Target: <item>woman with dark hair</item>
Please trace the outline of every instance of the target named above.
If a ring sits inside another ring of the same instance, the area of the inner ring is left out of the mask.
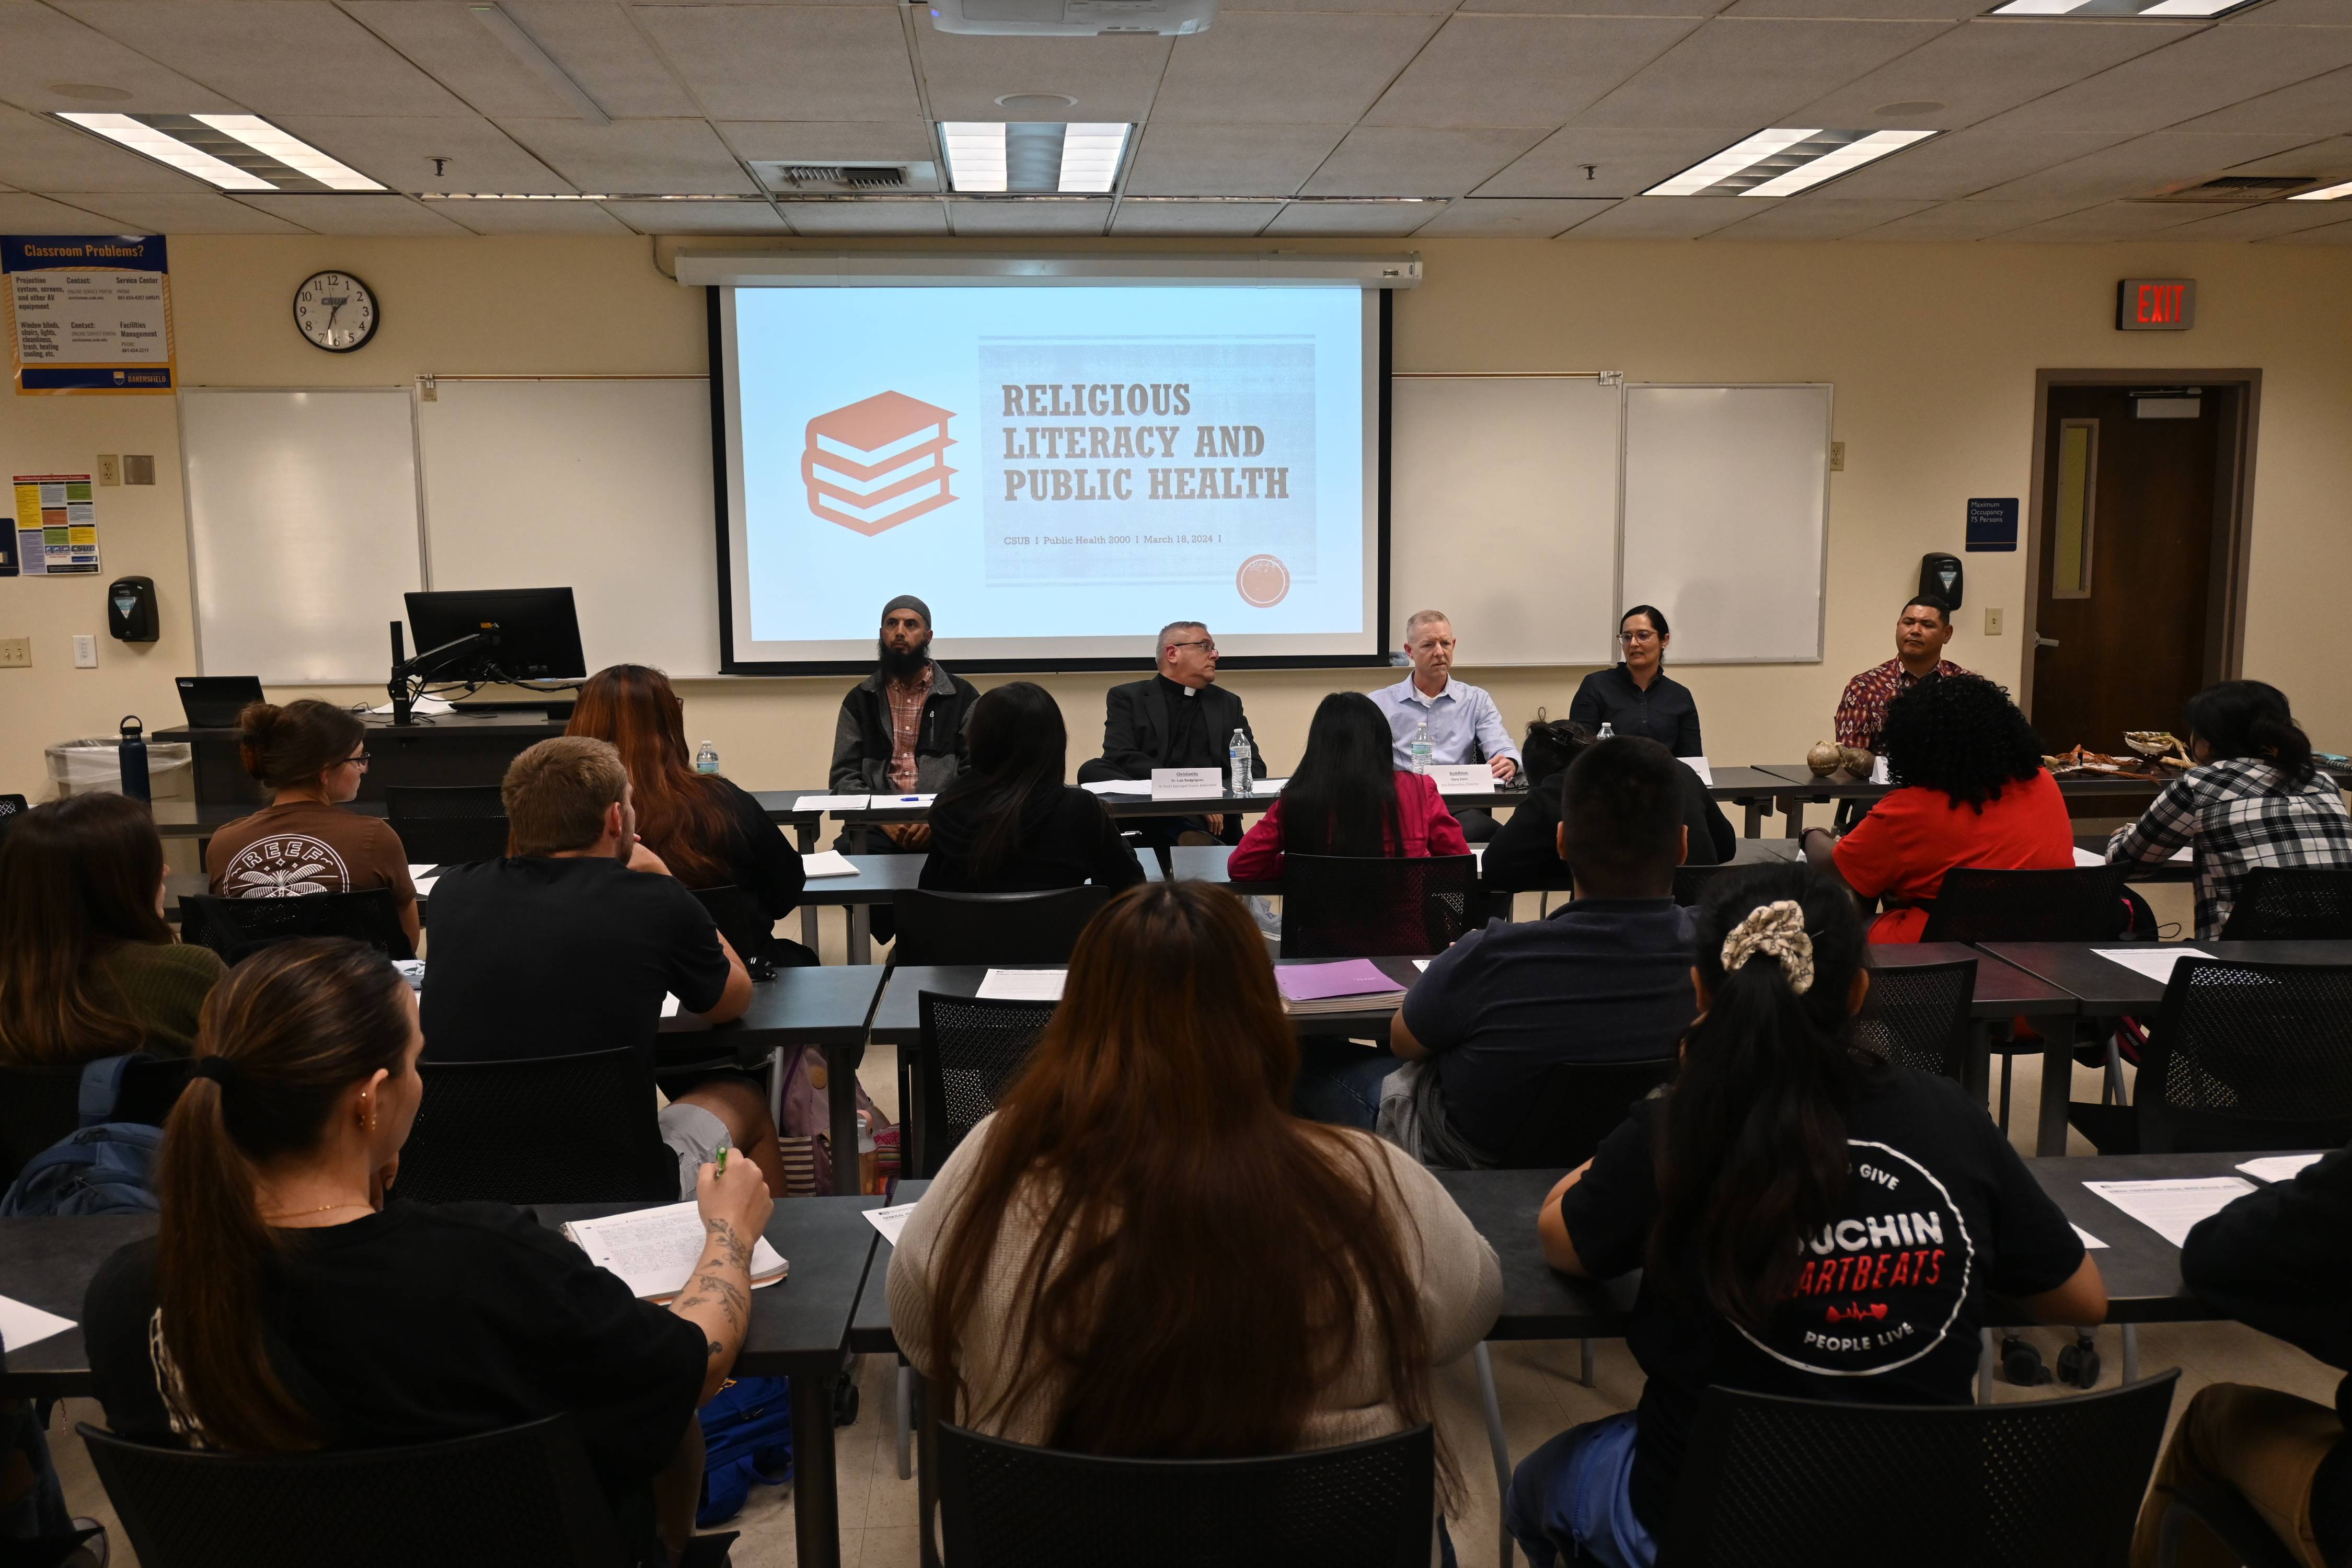
[[[900,1347],[943,1394],[942,1418],[1013,1440],[1087,1454],[1180,1458],[1238,1458],[1348,1445],[1432,1421],[1431,1369],[1467,1354],[1494,1321],[1501,1290],[1496,1257],[1434,1179],[1399,1150],[1366,1133],[1312,1124],[1287,1112],[1298,1050],[1257,931],[1237,900],[1210,883],[1150,883],[1115,899],[1080,936],[1056,1013],[1013,1089],[950,1157],[906,1226],[890,1262],[887,1290]],[[1441,1498],[1457,1490],[1441,1458]]]
[[[1565,890],[1570,887],[1570,870],[1559,853],[1559,830],[1563,819],[1562,786],[1566,766],[1598,739],[1594,731],[1582,724],[1566,721],[1545,724],[1544,745],[1536,746],[1536,725],[1530,725],[1528,794],[1496,831],[1481,858],[1481,876],[1487,888],[1495,891]],[[1738,840],[1736,830],[1694,770],[1685,766],[1676,778],[1687,845],[1683,865],[1718,865],[1733,858]],[[1538,773],[1533,760],[1540,750],[1549,765]]]
[[[259,899],[389,888],[413,949],[421,931],[414,887],[400,838],[386,822],[341,808],[356,796],[369,765],[365,727],[354,713],[330,703],[304,698],[281,706],[261,701],[248,705],[239,716],[239,754],[246,771],[271,794],[268,807],[226,825],[213,836],[204,856],[213,894],[227,898]]]
[[[2239,679],[2208,687],[2189,700],[2186,720],[2190,754],[2198,765],[2167,786],[2136,823],[2114,834],[2105,855],[2110,863],[2161,862],[2186,847],[2194,847],[2196,936],[2203,941],[2217,938],[2227,923],[2244,877],[2256,867],[2352,867],[2352,825],[2338,781],[2316,765],[2308,738],[2294,719],[2284,694],[2264,682]]]
[[[944,891],[1007,892],[1064,889],[1088,883],[1118,890],[1144,880],[1144,872],[1099,800],[1087,790],[1066,784],[1067,731],[1054,697],[1034,682],[1020,681],[992,689],[971,707],[966,733],[970,767],[939,793],[929,812],[930,847],[919,886]]]
[[[62,1066],[133,1051],[183,1058],[194,1050],[199,1011],[225,968],[210,949],[179,944],[163,916],[166,876],[163,845],[147,805],[117,793],[73,796],[19,814],[0,843],[0,1067]]]
[[[1950,1081],[1889,1064],[1853,1044],[1850,1025],[1869,987],[1858,917],[1843,889],[1798,866],[1725,872],[1697,912],[1697,1007],[1670,1089],[1640,1104],[1588,1163],[1560,1180],[1538,1213],[1544,1256],[1561,1273],[1606,1279],[1643,1268],[1627,1342],[1648,1377],[1638,1409],[1568,1430],[1520,1463],[1503,1504],[1506,1524],[1538,1568],[1578,1552],[1610,1568],[1649,1568],[1675,1493],[1701,1394],[1711,1385],[1815,1400],[1900,1405],[1969,1403],[1989,1294],[2018,1301],[2039,1321],[2095,1325],[2106,1312],[2105,1287],[2079,1237],[1984,1110]]]
[[[1840,878],[1863,899],[1884,899],[1886,906],[1870,929],[1871,942],[1919,942],[1946,873],[1953,868],[2056,869],[2074,866],[2073,827],[2062,793],[2042,764],[2041,742],[2024,717],[1999,687],[1979,676],[1965,674],[1926,679],[1889,703],[1880,741],[1895,788],[1841,838],[1821,828],[1807,829],[1801,842],[1813,868]]]
[[[682,1295],[667,1309],[647,1303],[528,1211],[496,1204],[404,1205],[390,1190],[424,1090],[416,1068],[423,1043],[414,992],[383,957],[352,941],[309,939],[276,944],[239,964],[206,1004],[192,1081],[167,1120],[157,1186],[163,1212],[156,1236],[116,1251],[89,1284],[83,1318],[94,1382],[114,1431],[140,1441],[254,1455],[427,1444],[570,1413],[641,1563],[667,1562],[690,1531],[702,1453],[694,1411],[722,1384],[744,1338],[749,1255],[772,1210],[765,1184],[750,1160],[701,1167],[696,1197],[709,1237]],[[420,1283],[445,1285],[428,1312],[418,1310]]]
[[[1301,762],[1279,797],[1243,837],[1228,861],[1228,876],[1234,881],[1278,881],[1287,853],[1372,858],[1412,858],[1469,854],[1460,826],[1429,777],[1395,769],[1393,742],[1386,717],[1368,695],[1340,691],[1323,698],[1311,721]]]
[[[1695,700],[1687,688],[1663,674],[1664,656],[1672,637],[1665,616],[1654,606],[1640,604],[1623,612],[1618,635],[1622,662],[1585,677],[1573,699],[1569,718],[1599,732],[1605,723],[1615,735],[1646,737],[1664,745],[1677,757],[1702,757],[1705,753]]]

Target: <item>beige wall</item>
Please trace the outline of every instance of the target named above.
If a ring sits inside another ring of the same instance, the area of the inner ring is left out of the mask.
[[[1395,365],[1402,370],[1621,370],[1636,380],[1832,381],[1848,467],[1832,479],[1827,658],[1820,665],[1684,668],[1702,707],[1710,755],[1720,763],[1790,760],[1823,735],[1843,679],[1888,655],[1893,617],[1926,550],[1959,550],[1965,499],[2025,493],[2037,368],[2253,366],[2264,371],[2244,670],[2284,686],[2323,747],[2352,751],[2352,680],[2327,618],[2351,573],[2352,316],[2342,309],[2352,256],[2335,247],[2141,245],[2103,247],[1465,241],[1424,243],[1427,282],[1397,302]],[[668,280],[652,241],[173,237],[182,378],[194,386],[395,385],[421,373],[665,372],[705,367],[702,297]],[[98,452],[153,452],[159,485],[98,491],[105,576],[97,582],[0,581],[0,636],[33,636],[36,668],[0,671],[0,790],[43,791],[40,746],[63,736],[107,732],[129,710],[159,728],[178,719],[169,678],[194,668],[174,408],[168,398],[0,398],[0,463],[6,473],[83,470]],[[688,731],[719,745],[729,773],[757,788],[818,782],[845,679],[700,681],[688,687]],[[1954,658],[2013,686],[2023,608],[2023,555],[1974,554]],[[354,269],[383,300],[378,341],[351,356],[323,355],[299,341],[288,318],[291,289],[313,269]],[[1376,672],[1234,674],[1274,766],[1291,766],[1316,698],[1337,686],[1380,684]],[[2200,321],[2189,334],[2117,334],[2110,325],[2115,280],[2129,274],[2198,278]],[[1562,714],[1581,669],[1477,669],[1479,627],[1461,626],[1466,675],[1492,689],[1515,730],[1541,704]],[[135,571],[158,581],[165,637],[145,650],[103,639],[102,581]],[[1070,715],[1076,760],[1092,751],[1102,690],[1119,676],[1045,677]],[[75,631],[101,633],[100,669],[69,668]],[[1986,606],[2008,611],[2008,636],[1979,636]]]

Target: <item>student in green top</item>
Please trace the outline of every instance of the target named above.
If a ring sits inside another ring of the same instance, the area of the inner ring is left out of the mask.
[[[225,972],[221,959],[208,949],[178,944],[163,918],[165,875],[162,843],[147,805],[110,792],[73,797],[19,814],[0,843],[0,1067],[60,1066],[136,1050],[173,1058],[191,1055],[202,1004]]]

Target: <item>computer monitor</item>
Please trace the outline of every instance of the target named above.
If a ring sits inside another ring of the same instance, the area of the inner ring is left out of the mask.
[[[583,679],[587,675],[572,588],[409,592],[404,596],[415,656],[422,656],[493,626],[497,631],[495,645],[474,644],[423,664],[416,673],[430,679],[451,680],[493,676],[513,680]]]

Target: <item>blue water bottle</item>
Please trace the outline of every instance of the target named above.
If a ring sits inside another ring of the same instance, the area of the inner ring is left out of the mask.
[[[121,792],[128,796],[144,802],[151,802],[148,754],[142,721],[135,716],[127,716],[121,721],[119,759]]]

